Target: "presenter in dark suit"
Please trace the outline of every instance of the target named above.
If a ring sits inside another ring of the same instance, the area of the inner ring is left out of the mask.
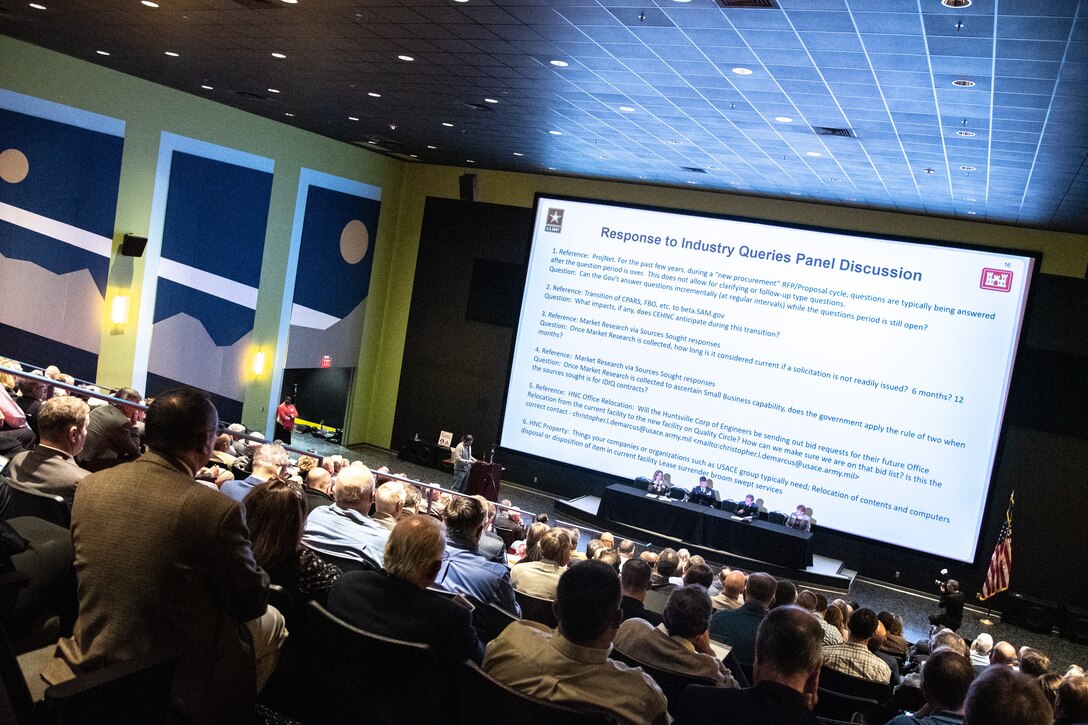
[[[717,492],[713,489],[711,480],[705,477],[701,477],[698,485],[693,488],[689,495],[689,501],[693,503],[705,505],[712,505],[720,500]]]
[[[444,664],[454,668],[468,658],[481,663],[484,650],[471,623],[471,613],[467,607],[428,589],[433,584],[440,568],[445,545],[445,536],[442,524],[430,516],[414,515],[401,520],[394,528],[386,545],[384,557],[385,572],[357,571],[344,573],[334,585],[329,597],[329,610],[338,617],[366,631],[388,637],[430,645]]]
[[[759,506],[755,502],[753,494],[748,494],[743,502],[738,505],[735,513],[739,516],[747,518],[753,518],[759,514]]]

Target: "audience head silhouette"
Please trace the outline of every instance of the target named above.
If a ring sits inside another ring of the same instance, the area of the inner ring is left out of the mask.
[[[560,631],[566,639],[576,644],[589,647],[607,648],[622,619],[620,581],[613,568],[599,561],[587,561],[566,571],[559,580],[554,608]]]
[[[207,393],[193,388],[179,387],[167,391],[157,396],[148,409],[145,424],[145,440],[148,448],[164,455],[181,460],[195,472],[206,463],[211,455],[218,430],[218,413]]]

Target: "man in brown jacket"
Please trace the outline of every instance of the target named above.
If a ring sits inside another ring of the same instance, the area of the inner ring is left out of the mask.
[[[72,637],[59,641],[59,654],[74,672],[81,673],[150,653],[173,651],[180,653],[173,689],[174,705],[182,719],[198,722],[247,722],[257,691],[253,630],[260,659],[262,650],[271,644],[273,657],[283,636],[282,618],[271,607],[266,611],[269,578],[255,563],[239,503],[194,481],[194,473],[207,462],[217,430],[218,415],[206,392],[181,387],[158,396],[146,414],[146,440],[150,450],[137,460],[82,479],[72,509],[72,536],[78,580],[79,612]],[[58,660],[43,675],[48,680],[61,679]]]

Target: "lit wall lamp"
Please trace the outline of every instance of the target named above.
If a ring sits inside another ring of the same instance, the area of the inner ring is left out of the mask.
[[[257,351],[254,356],[252,368],[254,375],[258,377],[264,374],[266,365],[266,352],[262,351]]]
[[[116,335],[123,334],[128,318],[129,306],[129,296],[122,294],[118,294],[112,300],[110,307],[110,313],[109,317],[113,327],[111,331],[111,335]]]

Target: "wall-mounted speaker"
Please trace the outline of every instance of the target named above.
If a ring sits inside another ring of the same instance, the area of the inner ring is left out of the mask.
[[[1065,608],[1065,617],[1061,627],[1061,635],[1066,639],[1081,645],[1088,645],[1088,609],[1067,605]]]
[[[139,257],[144,253],[148,238],[130,234],[125,234],[120,249],[120,254],[124,256]]]
[[[475,201],[477,192],[477,175],[472,173],[465,173],[459,177],[460,199],[463,201]]]
[[[1050,634],[1058,620],[1058,607],[1055,603],[1014,592],[1009,592],[1002,614],[1002,623],[1021,627],[1030,631],[1043,634]]]

